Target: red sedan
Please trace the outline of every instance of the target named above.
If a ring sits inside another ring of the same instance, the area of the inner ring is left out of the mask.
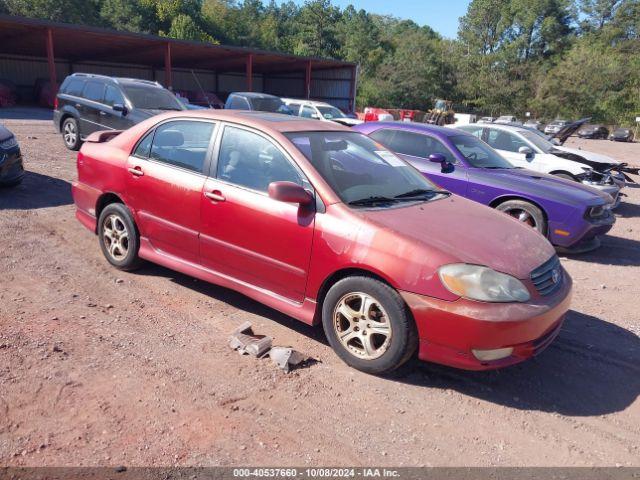
[[[72,187],[79,221],[96,234],[106,259],[117,268],[133,271],[144,259],[240,292],[308,324],[322,323],[330,344],[346,363],[368,373],[385,373],[398,367],[417,351],[419,358],[465,369],[489,369],[514,364],[538,353],[555,338],[569,305],[572,283],[546,239],[517,221],[491,209],[440,190],[412,167],[371,139],[340,125],[269,113],[205,110],[168,113],[148,120],[124,132],[98,132],[88,138],[78,156],[78,182]]]

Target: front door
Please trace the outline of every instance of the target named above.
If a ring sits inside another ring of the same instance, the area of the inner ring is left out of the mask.
[[[222,133],[217,162],[205,184],[201,200],[201,222],[200,253],[203,266],[253,286],[301,303],[304,299],[308,269],[310,259],[315,216],[315,210],[271,199],[267,192],[269,183],[276,181],[291,181],[310,188],[302,173],[277,145],[270,139],[252,130],[227,125]]]
[[[445,190],[461,195],[466,195],[467,185],[467,175],[465,166],[455,157],[448,147],[438,139],[421,133],[395,129],[382,129],[370,134],[371,138],[378,141],[391,150],[395,152],[425,175],[429,179]],[[429,156],[436,153],[442,155],[449,164],[445,169],[441,164],[429,161]]]
[[[204,173],[207,169],[212,136],[215,126],[212,122],[191,120],[168,121],[158,126],[139,143],[128,161],[128,181],[127,185],[128,203],[135,211],[141,236],[148,239],[152,246],[158,251],[196,264],[199,259],[199,241],[201,197],[206,177]]]

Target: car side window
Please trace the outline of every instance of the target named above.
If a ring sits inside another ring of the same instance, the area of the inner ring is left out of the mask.
[[[262,192],[267,192],[269,184],[276,181],[287,181],[308,187],[297,169],[272,142],[258,134],[239,128],[227,126],[224,131],[220,147],[217,165],[217,178],[233,184]]]
[[[199,173],[203,173],[205,161],[214,127],[213,122],[185,121],[174,121],[163,124],[156,128],[150,152],[151,159]]]
[[[105,86],[103,83],[89,81],[86,84],[83,91],[83,97],[89,100],[101,103],[103,102]]]
[[[513,152],[517,153],[519,149],[524,146],[528,146],[525,142],[512,133],[506,131],[494,129],[490,129],[487,139],[487,143],[492,147],[498,150]]]
[[[300,114],[300,110],[301,104],[299,103],[289,103],[288,105],[289,109],[293,112],[294,115],[299,116]]]
[[[316,112],[314,108],[306,105],[304,105],[300,114],[301,117],[308,118],[313,118],[316,113]]]
[[[111,85],[107,85],[106,88],[104,102],[107,105],[112,106],[118,104],[124,105],[125,101],[123,96],[119,89]]]
[[[154,129],[148,133],[146,135],[138,144],[133,153],[134,156],[141,158],[148,158],[150,154],[151,150],[152,140],[153,142]]]
[[[84,81],[77,79],[72,79],[66,87],[64,93],[75,96],[81,96],[83,89],[84,85]]]
[[[249,110],[250,106],[248,102],[245,98],[237,96],[233,96],[231,99],[229,106],[230,109]]]
[[[461,128],[461,130],[462,130],[469,133],[473,135],[479,139],[482,139],[483,127],[479,126],[466,126]]]
[[[380,143],[385,146],[391,149],[391,144],[395,135],[396,130],[386,129],[380,129],[370,134],[369,137]]]

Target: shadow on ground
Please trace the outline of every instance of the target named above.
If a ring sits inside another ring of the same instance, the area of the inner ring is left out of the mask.
[[[640,266],[640,241],[610,235],[606,235],[601,238],[601,246],[594,251],[582,254],[571,255],[571,260],[592,263],[597,263],[606,265],[627,266]]]
[[[60,179],[28,171],[26,171],[24,178],[21,184],[13,187],[4,187],[0,188],[0,211],[5,209],[24,210],[28,210],[68,205],[73,203],[70,183]]]
[[[50,109],[32,106],[15,106],[17,107],[4,108],[0,109],[0,120],[52,120],[53,116],[53,111]]]
[[[430,388],[453,389],[471,397],[522,410],[536,410],[572,416],[596,416],[623,410],[633,403],[640,393],[640,338],[628,330],[594,317],[571,311],[556,341],[536,358],[519,365],[498,371],[482,372],[469,372],[427,363],[414,359],[389,378],[390,381]],[[327,342],[321,327],[311,327],[250,299],[234,291],[202,282],[159,266],[147,264],[139,273],[144,275],[163,276],[178,284],[231,305],[238,309],[273,320],[322,344]]]

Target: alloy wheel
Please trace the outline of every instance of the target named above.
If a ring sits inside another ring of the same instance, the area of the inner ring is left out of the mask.
[[[537,223],[534,217],[527,211],[523,209],[516,208],[510,209],[504,212],[515,218],[519,221],[530,226],[535,229],[539,228],[538,227]]]
[[[392,336],[392,330],[388,315],[378,300],[366,293],[357,292],[344,295],[337,303],[333,313],[333,325],[337,336],[342,345],[353,355],[366,360],[373,360],[383,355],[389,348]]]
[[[106,217],[103,224],[103,241],[109,255],[116,261],[121,261],[127,256],[129,249],[129,232],[122,218],[115,214],[113,214]]]
[[[74,122],[66,122],[64,126],[63,138],[67,145],[72,146],[76,144],[77,138],[77,133]]]

